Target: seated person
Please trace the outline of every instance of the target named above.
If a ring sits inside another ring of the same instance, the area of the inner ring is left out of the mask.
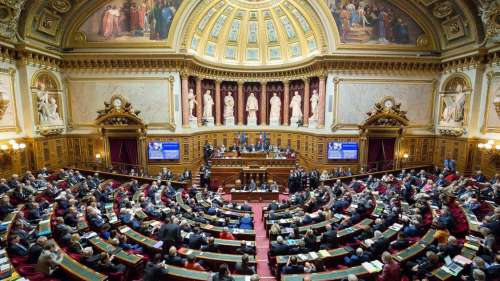
[[[282,236],[278,236],[276,242],[271,244],[270,255],[273,256],[288,255],[290,250],[289,245],[285,244],[284,240]]]
[[[236,253],[241,254],[255,255],[255,249],[252,247],[247,245],[247,242],[244,240],[242,240],[240,245],[241,246],[236,249]]]
[[[299,264],[296,256],[290,256],[285,266],[283,267],[282,272],[284,274],[303,274],[304,272],[304,266]]]
[[[228,227],[224,227],[222,232],[219,233],[219,238],[221,239],[232,240],[236,240],[234,236],[230,231],[229,233],[229,229]]]
[[[33,243],[29,249],[29,256],[28,263],[32,264],[36,264],[38,261],[39,257],[44,249],[45,245],[48,243],[48,239],[44,236],[39,236],[41,237],[38,237],[35,243]]]
[[[410,243],[409,242],[404,233],[405,232],[399,232],[398,235],[397,239],[390,244],[390,249],[399,251],[404,249],[408,247]]]
[[[147,262],[147,263],[144,269],[143,281],[150,281],[165,280],[168,272],[168,267],[163,261],[160,254],[156,254],[152,260]]]
[[[242,229],[253,229],[253,221],[250,215],[251,214],[244,214],[244,215],[240,220],[239,228]]]
[[[187,269],[199,271],[205,271],[205,270],[196,260],[195,256],[189,255],[191,256],[188,256],[187,260],[184,267]]]
[[[126,270],[126,266],[122,264],[112,262],[114,259],[114,255],[110,256],[106,253],[102,253],[98,264],[99,272],[101,272],[105,274],[114,273],[121,273],[125,271]]]
[[[58,276],[57,271],[58,265],[62,262],[63,256],[60,249],[56,247],[55,243],[49,242],[44,246],[44,250],[41,253],[38,260],[36,265],[35,270],[42,273],[47,277],[52,276]]]
[[[346,265],[350,267],[358,265],[364,262],[369,261],[370,257],[366,254],[365,254],[362,248],[357,248],[354,254],[349,257],[344,257],[344,261]]]
[[[165,263],[176,266],[181,267],[185,266],[186,261],[182,258],[183,257],[178,256],[176,247],[175,246],[171,246],[169,249],[168,254],[164,256],[165,262]]]
[[[243,254],[241,262],[236,263],[235,268],[235,273],[241,275],[252,275],[256,273],[255,268],[249,264],[249,257],[247,254]]]
[[[398,262],[394,261],[392,255],[388,252],[384,252],[382,255],[382,261],[384,264],[382,272],[377,278],[377,281],[390,281],[401,280],[401,268]]]
[[[207,245],[202,246],[201,249],[202,251],[215,252],[215,253],[219,252],[219,249],[217,244],[215,244],[215,240],[214,237],[209,237],[207,240]]]
[[[12,255],[25,257],[28,256],[29,252],[28,253],[28,248],[21,243],[21,240],[19,236],[15,234],[10,237],[8,245],[8,249],[9,251]]]
[[[322,236],[321,239],[321,243],[320,248],[323,249],[333,249],[338,247],[338,245],[337,232],[331,228],[333,227],[329,224],[325,226],[325,231]]]
[[[227,264],[221,264],[219,267],[218,272],[213,275],[211,280],[214,281],[234,281],[234,279],[231,275],[230,277],[230,272]]]

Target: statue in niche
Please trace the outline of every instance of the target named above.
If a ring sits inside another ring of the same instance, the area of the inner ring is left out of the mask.
[[[55,98],[49,96],[48,90],[46,92],[45,84],[41,82],[40,88],[37,94],[38,104],[37,109],[38,107],[38,111],[40,123],[45,125],[58,124],[62,121],[58,112],[57,108],[57,104]]]
[[[233,118],[234,116],[234,99],[232,96],[232,92],[228,92],[224,99],[224,118]]]
[[[278,93],[273,93],[273,95],[270,100],[270,106],[271,104],[270,111],[270,120],[279,122],[280,118],[281,110],[281,102],[280,97],[276,94]]]
[[[197,106],[196,97],[194,93],[193,89],[189,89],[187,99],[188,99],[188,103],[190,119],[192,119],[196,118],[193,113],[195,106],[196,104]]]
[[[318,120],[319,114],[319,106],[318,108],[319,102],[319,95],[316,89],[314,89],[312,95],[310,99],[310,104],[312,116],[311,115],[310,120]]]
[[[250,120],[256,120],[257,118],[256,113],[258,110],[258,101],[253,92],[252,92],[248,98],[247,101],[246,110],[248,113],[248,117],[246,117]]]
[[[296,92],[295,90],[294,95],[290,103],[290,108],[292,109],[292,113],[291,118],[296,122],[301,119],[303,115],[301,107],[302,107],[302,99],[297,90]]]
[[[204,95],[203,99],[204,103],[203,117],[206,118],[213,118],[212,108],[213,108],[214,103],[210,90],[207,90]]]
[[[443,96],[444,102],[444,109],[441,118],[441,124],[451,126],[461,126],[464,119],[464,114],[466,98],[466,93],[463,88],[462,84],[457,84],[454,94],[447,94]]]

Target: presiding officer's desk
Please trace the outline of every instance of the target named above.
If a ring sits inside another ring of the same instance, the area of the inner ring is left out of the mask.
[[[279,199],[279,192],[275,192],[255,191],[244,191],[232,190],[231,193],[231,201],[234,202],[241,202],[245,201],[252,202],[265,202],[278,201]]]

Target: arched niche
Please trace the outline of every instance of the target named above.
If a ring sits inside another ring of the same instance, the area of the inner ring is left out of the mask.
[[[65,128],[62,101],[62,87],[56,76],[52,73],[46,70],[41,70],[32,75],[31,86],[31,91],[35,126],[38,133],[45,136],[50,135],[59,134],[63,132]]]
[[[472,88],[470,80],[466,75],[461,73],[452,75],[446,79],[442,86],[439,97],[439,113],[438,130],[441,135],[460,136],[465,133],[469,117],[469,109],[470,97],[472,93]]]

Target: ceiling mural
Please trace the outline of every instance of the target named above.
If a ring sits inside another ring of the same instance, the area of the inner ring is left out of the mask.
[[[166,40],[175,15],[182,0],[165,0],[161,1],[153,0],[114,0],[107,3],[92,14],[78,30],[85,35],[87,42],[102,42],[125,41],[125,42]]]
[[[420,44],[418,39],[425,35],[425,34],[418,24],[407,14],[387,0],[362,0],[358,1],[350,0],[321,0],[326,2],[335,21],[339,34],[341,43],[346,44],[367,44],[390,45],[415,45]]]
[[[77,52],[81,49],[106,48],[135,49],[139,52],[147,52],[147,48],[160,48],[174,53],[193,55],[205,61],[233,65],[297,64],[315,56],[333,54],[353,49],[372,52],[440,51],[444,52],[481,42],[498,42],[500,37],[498,21],[499,10],[495,0],[270,0],[23,0],[5,0],[0,2],[0,12],[6,17],[0,21],[0,36],[15,42],[19,39],[34,47],[55,52]]]

